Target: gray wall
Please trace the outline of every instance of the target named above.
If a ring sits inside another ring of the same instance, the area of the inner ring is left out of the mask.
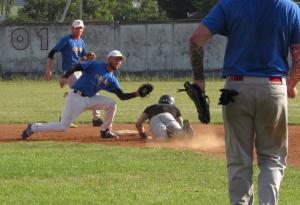
[[[113,23],[107,24],[95,23],[86,23],[86,32],[83,37],[86,42],[88,49],[94,51],[97,55],[97,59],[104,59],[108,52],[113,49],[118,49],[122,51],[127,58],[121,70],[129,72],[145,71],[180,70],[191,70],[188,53],[188,37],[197,26],[199,22],[191,21],[189,22],[168,22],[135,24],[123,24]],[[2,66],[2,72],[24,72],[28,73],[41,72],[45,72],[47,57],[48,53],[58,40],[63,36],[70,33],[70,24],[59,24],[57,25],[0,25],[0,48],[1,52],[0,63]],[[216,36],[205,45],[205,69],[222,69],[223,57],[225,49],[226,39],[220,36]],[[60,71],[61,63],[61,59],[60,54],[55,54],[55,68]]]

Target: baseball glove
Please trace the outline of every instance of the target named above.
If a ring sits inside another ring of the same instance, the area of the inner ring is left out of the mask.
[[[194,84],[189,83],[191,82],[186,81],[184,84],[184,88],[186,89],[178,89],[178,92],[185,91],[186,91],[188,95],[194,103],[196,107],[198,114],[198,118],[201,122],[206,124],[210,122],[209,100],[209,99],[207,95],[205,95],[205,93],[201,88]]]
[[[137,91],[139,96],[143,98],[144,97],[148,96],[152,91],[154,88],[152,84],[146,83],[148,84],[144,84],[139,87]]]
[[[89,60],[95,60],[96,58],[96,54],[93,52],[91,51],[87,53],[86,58],[87,62]]]

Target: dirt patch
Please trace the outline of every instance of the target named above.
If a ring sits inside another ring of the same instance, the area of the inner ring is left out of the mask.
[[[177,140],[169,142],[157,142],[141,140],[139,136],[134,131],[135,129],[134,124],[114,124],[113,130],[119,130],[124,131],[119,140],[104,140],[99,137],[100,133],[99,128],[92,127],[91,125],[79,125],[79,128],[70,129],[66,132],[58,133],[38,133],[31,136],[29,141],[47,141],[51,140],[56,141],[69,141],[85,143],[94,143],[111,144],[124,146],[151,147],[163,147],[186,148],[195,150],[201,152],[215,154],[225,158],[224,139],[224,134],[223,125],[212,125],[192,124],[197,134],[195,138],[187,140]],[[300,167],[300,136],[300,126],[289,126],[289,152],[288,163]],[[20,135],[26,125],[18,124],[16,125],[0,125],[0,142],[3,143],[21,141]]]

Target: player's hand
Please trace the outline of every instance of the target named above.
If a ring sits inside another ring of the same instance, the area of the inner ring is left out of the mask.
[[[67,83],[67,79],[65,78],[60,78],[59,83],[61,88],[63,88]]]
[[[298,92],[296,86],[294,87],[288,86],[287,89],[288,97],[291,98],[295,98],[296,97]]]
[[[45,71],[44,79],[47,81],[51,80],[52,76],[52,69],[47,68],[46,73]]]

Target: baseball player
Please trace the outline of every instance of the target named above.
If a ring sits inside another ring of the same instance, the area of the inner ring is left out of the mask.
[[[71,27],[71,34],[65,36],[59,40],[52,50],[51,49],[48,55],[47,67],[44,78],[46,80],[51,80],[52,77],[53,63],[54,56],[56,52],[60,52],[62,56],[62,69],[64,73],[69,70],[75,65],[86,59],[87,51],[86,46],[84,41],[81,37],[84,32],[85,27],[82,20],[74,20]],[[100,112],[96,110],[93,110],[93,118],[92,122],[93,126],[101,126],[102,122],[102,119],[100,119]],[[71,87],[74,83],[80,76],[81,72],[77,71],[72,74],[68,79],[67,84]]]
[[[175,101],[173,97],[169,95],[162,95],[157,103],[147,107],[138,119],[136,123],[136,127],[138,131],[141,138],[146,139],[148,138],[144,128],[143,123],[147,120],[149,120],[149,129],[156,139],[160,140],[164,140],[176,137],[190,136],[190,137],[194,136],[194,132],[190,125],[189,120],[183,120],[181,114],[180,110],[175,106]]]
[[[119,50],[113,50],[108,54],[106,63],[99,61],[88,61],[82,64],[78,64],[71,69],[65,72],[59,82],[61,87],[68,83],[69,76],[70,76],[76,71],[82,71],[83,73],[77,81],[72,85],[69,93],[66,98],[65,107],[60,122],[38,123],[29,124],[23,132],[21,137],[25,139],[29,138],[33,133],[40,132],[62,132],[67,130],[72,122],[83,112],[88,109],[95,109],[104,110],[105,114],[100,133],[101,133],[101,138],[120,138],[116,134],[111,131],[112,124],[116,109],[116,103],[113,99],[95,94],[99,91],[104,90],[115,94],[122,100],[128,100],[140,96],[139,92],[124,93],[120,86],[118,81],[113,72],[119,70],[125,58]]]
[[[220,104],[222,104],[224,125],[228,175],[228,187],[231,204],[240,204],[249,205],[254,203],[253,186],[253,150],[255,145],[257,156],[257,161],[260,171],[258,178],[259,205],[276,205],[278,201],[279,190],[286,166],[288,146],[287,117],[287,96],[294,97],[297,91],[295,87],[300,78],[300,9],[294,2],[287,0],[254,0],[248,1],[220,0],[203,20],[190,37],[190,44],[191,58],[196,84],[205,90],[205,82],[203,72],[203,44],[216,33],[227,36],[228,40],[224,61],[224,65],[222,74],[225,79],[225,85],[220,98]],[[290,68],[287,60],[289,48],[292,55],[292,65],[291,74],[287,81],[286,77]]]

